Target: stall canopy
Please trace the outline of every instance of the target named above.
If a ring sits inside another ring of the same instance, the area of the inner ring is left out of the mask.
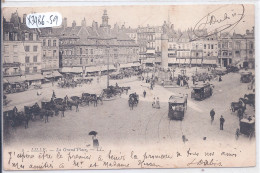
[[[128,68],[132,67],[132,63],[128,63],[124,64],[120,64],[120,68]]]
[[[24,77],[14,76],[12,77],[6,77],[3,79],[7,81],[7,82],[12,84],[13,83],[20,83],[25,81],[25,78]]]
[[[204,59],[202,63],[205,64],[217,64],[217,60],[210,60]]]
[[[139,62],[137,63],[132,63],[132,67],[137,67],[141,65]]]
[[[66,73],[82,73],[83,72],[82,67],[63,67],[61,71],[61,72]]]
[[[25,80],[28,81],[40,80],[44,79],[44,76],[40,74],[35,74],[33,75],[27,75],[25,76]]]
[[[89,66],[91,67],[86,67],[86,72],[90,72],[89,73],[93,72],[97,72],[101,70],[101,67],[99,66]]]
[[[60,77],[62,76],[58,71],[54,71],[52,72],[43,72],[43,76],[46,78]]]

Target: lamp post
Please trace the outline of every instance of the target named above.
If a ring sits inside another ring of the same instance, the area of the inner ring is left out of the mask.
[[[107,50],[107,89],[109,86],[109,47],[108,42],[106,46]]]

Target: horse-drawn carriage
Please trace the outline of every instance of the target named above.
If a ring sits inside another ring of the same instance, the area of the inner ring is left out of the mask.
[[[14,107],[14,109],[6,111],[3,112],[3,118],[5,123],[7,123],[4,125],[8,127],[10,125],[13,127],[20,126],[18,125],[22,125],[24,124],[26,129],[28,127],[28,123],[30,119],[30,116],[29,116],[22,111],[18,111],[16,107]]]
[[[107,99],[109,99],[113,98],[118,95],[121,95],[122,93],[123,92],[121,87],[115,86],[108,86],[108,88],[104,89],[103,88],[102,96]]]
[[[233,65],[230,65],[226,67],[227,73],[234,72],[238,72],[239,70],[239,68],[238,67]]]
[[[183,95],[175,96],[177,95],[172,95],[169,99],[169,107],[168,116],[170,119],[179,120],[183,120],[185,112],[187,109],[187,95]]]
[[[131,109],[133,109],[133,107],[138,105],[139,101],[139,95],[135,93],[133,93],[129,95],[129,97],[128,104]]]
[[[196,100],[200,100],[200,101],[211,96],[212,96],[213,92],[213,88],[211,84],[207,83],[208,84],[205,84],[193,87],[193,89],[191,93],[191,98],[195,99]]]
[[[250,117],[251,118],[245,118],[240,120],[240,133],[245,135],[249,137],[250,138],[254,136],[255,136],[255,120]]]
[[[123,73],[118,73],[116,72],[109,75],[110,80],[111,79],[123,79],[124,75]]]
[[[243,83],[247,83],[251,82],[253,77],[251,72],[243,72],[241,73],[240,82]]]
[[[238,111],[240,109],[245,109],[245,104],[241,98],[240,98],[238,102],[232,102],[231,105],[230,110],[233,112]]]

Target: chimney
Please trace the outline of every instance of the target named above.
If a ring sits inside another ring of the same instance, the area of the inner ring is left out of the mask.
[[[64,17],[62,23],[62,25],[65,29],[67,26],[67,19],[68,18]]]
[[[86,23],[85,16],[81,23],[82,28],[83,27],[86,27]]]
[[[76,21],[74,20],[72,24],[72,28],[74,28],[76,25]]]
[[[26,16],[28,15],[24,14],[23,15],[23,22],[22,20],[23,24],[26,24]]]

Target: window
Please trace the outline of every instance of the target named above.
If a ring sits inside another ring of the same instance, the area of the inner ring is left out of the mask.
[[[80,58],[80,64],[82,64],[82,58]]]
[[[33,46],[33,51],[36,52],[37,52],[37,48],[39,48],[37,46]]]
[[[46,40],[44,38],[43,42],[43,46],[46,46]]]
[[[210,44],[208,44],[208,49],[210,49]]]
[[[252,43],[250,43],[250,49],[254,49],[254,44]]]
[[[211,45],[211,49],[214,49],[214,45],[212,43]]]
[[[56,55],[56,52],[58,51],[54,50],[53,51],[53,57],[57,56]]]
[[[240,51],[235,51],[235,54],[240,54]]]
[[[29,33],[29,40],[32,41],[33,39],[33,33]]]
[[[25,67],[25,72],[26,74],[30,72],[30,68],[29,67]]]
[[[204,49],[206,49],[206,44],[204,44]]]
[[[25,58],[25,63],[29,63],[30,62],[30,58],[31,57],[27,56]]]
[[[16,53],[17,53],[18,49],[18,46],[17,45],[13,45],[13,52]]]
[[[229,52],[229,56],[232,56],[232,52]]]
[[[7,53],[9,52],[9,47],[10,46],[6,45],[4,47],[4,52]]]
[[[25,46],[25,51],[28,52],[30,51],[30,47],[29,46]]]
[[[46,51],[43,51],[43,57],[46,57]]]
[[[51,40],[48,40],[48,46],[51,46]]]
[[[90,54],[93,55],[93,49],[90,49]]]
[[[37,72],[37,67],[33,67],[33,72]]]
[[[37,56],[34,56],[33,58],[33,62],[37,62]]]
[[[252,52],[250,49],[249,54],[253,54],[253,50]]]
[[[93,59],[91,59],[91,62],[93,62]]]
[[[53,40],[53,46],[56,46],[56,40]]]
[[[82,48],[80,48],[80,55],[82,55]]]

